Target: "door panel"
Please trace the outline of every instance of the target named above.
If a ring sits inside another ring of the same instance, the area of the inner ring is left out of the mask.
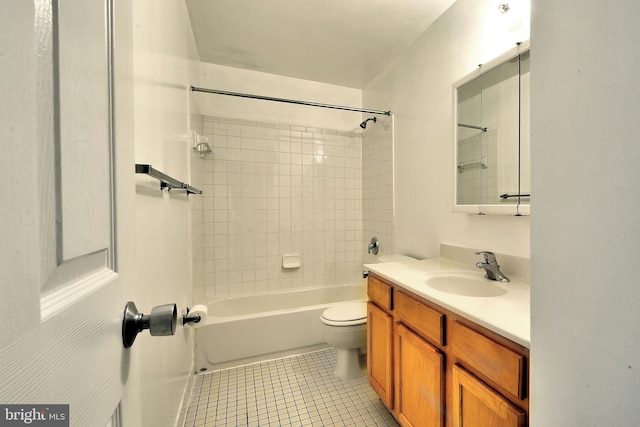
[[[105,35],[108,30],[105,26],[107,5],[102,1],[63,0],[59,2],[57,13],[59,22],[57,34],[59,40],[58,61],[53,66],[58,68],[59,82],[59,162],[56,173],[60,182],[57,195],[60,205],[58,214],[62,225],[59,231],[60,249],[59,260],[66,262],[100,251],[105,251],[109,248],[111,231],[110,192],[110,130],[109,81],[111,62],[107,54],[108,44]]]
[[[129,269],[115,268],[131,253],[129,236],[121,240],[124,219],[135,216],[133,199],[121,191],[127,178],[114,179],[115,128],[114,124],[112,50],[113,0],[87,2],[82,0],[46,1],[9,0],[5,8],[13,13],[0,15],[0,61],[3,96],[0,130],[3,142],[0,167],[1,181],[12,184],[0,187],[2,232],[0,240],[0,319],[4,326],[0,331],[0,402],[22,404],[70,404],[70,426],[98,426],[107,424],[122,398],[129,367],[129,352],[122,346],[121,329],[127,283],[131,283]]]

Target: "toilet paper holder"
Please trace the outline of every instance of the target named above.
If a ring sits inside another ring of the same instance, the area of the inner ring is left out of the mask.
[[[193,323],[197,324],[201,321],[201,317],[200,315],[196,315],[192,317],[190,317],[190,310],[187,306],[186,313],[183,317],[182,324],[185,325],[189,323]]]
[[[175,334],[177,319],[177,308],[176,304],[167,304],[155,307],[151,311],[148,316],[138,312],[136,305],[131,300],[125,306],[123,323],[122,324],[122,335],[124,347],[127,348],[131,347],[138,333],[148,328],[152,336],[169,336]]]

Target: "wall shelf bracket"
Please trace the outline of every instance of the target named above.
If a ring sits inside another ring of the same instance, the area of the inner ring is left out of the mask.
[[[175,189],[184,191],[188,194],[202,194],[202,191],[195,188],[155,169],[149,164],[135,164],[135,172],[141,174],[146,174],[160,181],[160,188],[162,189],[166,188],[169,190]]]

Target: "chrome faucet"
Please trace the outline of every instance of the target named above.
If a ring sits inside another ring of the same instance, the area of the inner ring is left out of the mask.
[[[379,243],[376,237],[374,237],[376,236],[372,237],[369,245],[368,246],[368,253],[372,253],[377,256],[379,248]]]
[[[475,255],[483,255],[485,262],[478,262],[475,267],[483,269],[486,271],[485,277],[489,279],[494,280],[501,282],[510,282],[510,280],[501,272],[494,253],[487,251],[480,251],[475,253]]]

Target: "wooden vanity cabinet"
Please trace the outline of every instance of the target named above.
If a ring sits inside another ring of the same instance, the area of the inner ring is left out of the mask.
[[[393,320],[392,316],[370,301],[368,304],[367,335],[367,371],[369,383],[377,393],[387,408],[393,408]]]
[[[394,289],[395,353],[394,365],[395,381],[395,415],[402,426],[442,426],[444,418],[445,388],[445,361],[444,352],[437,348],[445,343],[445,315],[417,300],[408,293]]]
[[[444,387],[445,371],[444,354],[417,334],[399,322],[396,328],[395,344],[396,352],[395,362],[396,404],[394,409],[396,417],[402,426],[410,426],[417,427],[426,426],[441,427],[444,419],[444,404],[445,400]]]
[[[456,427],[524,427],[526,420],[525,412],[470,373],[457,365],[453,365],[451,375],[452,401],[452,425]]]
[[[525,398],[526,392],[525,378],[526,374],[526,358],[523,354],[516,352],[469,327],[458,320],[450,322],[449,333],[451,344],[451,353],[456,359],[457,363],[476,373],[485,381],[497,388],[504,394],[514,400],[521,400]]]
[[[379,396],[387,408],[393,408],[393,399],[394,395],[393,382],[393,319],[391,314],[392,306],[392,286],[374,278],[370,277],[368,281],[368,289],[369,301],[367,305],[367,374],[369,383]]]
[[[370,274],[368,288],[369,295],[368,352],[368,380],[401,426],[476,427],[526,427],[529,403],[527,393],[528,349],[523,347],[468,320],[383,279]]]
[[[528,405],[526,377],[527,371],[527,358],[525,350],[517,351],[516,345],[503,338],[498,342],[499,336],[494,334],[491,338],[459,320],[454,320],[449,323],[450,352],[452,361],[451,376],[451,384],[452,426],[457,427],[524,427],[526,423],[526,412]]]

